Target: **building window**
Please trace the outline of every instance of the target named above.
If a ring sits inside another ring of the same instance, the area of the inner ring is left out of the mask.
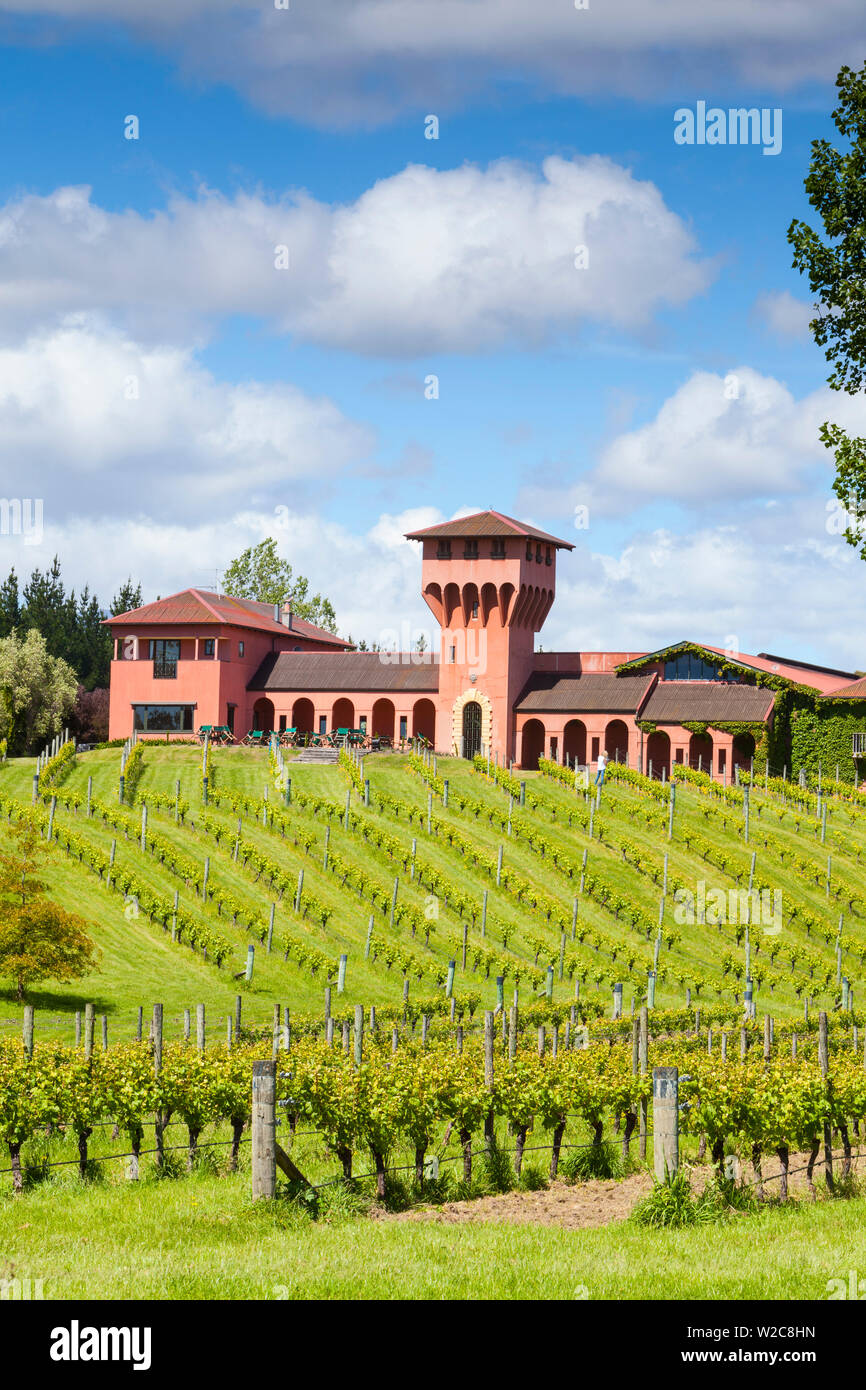
[[[399,734],[401,741],[406,740],[408,735],[408,716],[400,716],[399,727],[400,732]]]
[[[597,761],[599,753],[600,741],[598,737],[593,737],[591,741],[591,752],[590,757],[593,762]]]
[[[359,728],[362,734],[366,735],[367,729],[367,715],[363,715],[359,717]]]
[[[180,641],[176,639],[151,639],[149,643],[149,655],[154,664],[153,674],[155,678],[166,679],[174,679],[177,675],[177,665],[180,655]]]
[[[323,715],[319,715],[319,735],[322,736],[327,733],[327,716]]]
[[[464,548],[464,559],[478,559],[478,542],[476,538],[475,540],[466,540]]]
[[[684,681],[724,681],[728,683],[735,683],[739,680],[737,674],[731,671],[723,672],[716,666],[706,661],[694,653],[682,652],[664,663],[664,679]]]
[[[550,566],[552,563],[552,555],[551,548],[549,545],[546,549],[545,565]]]
[[[526,560],[531,562],[533,558],[533,549],[531,540],[527,540],[526,549]]]
[[[233,704],[228,704],[227,709],[227,726],[230,733],[234,734],[234,727],[236,706]]]
[[[194,705],[152,705],[133,705],[133,726],[136,731],[147,732],[189,732],[193,731]]]
[[[501,537],[497,537],[492,540],[491,553],[491,559],[505,558],[505,539]]]
[[[478,600],[473,600],[471,607],[471,618],[477,618],[479,614],[479,604]]]
[[[451,544],[450,540],[440,539],[437,544],[437,559],[451,559]]]
[[[283,732],[287,726],[287,715],[279,715],[279,732]]]
[[[213,658],[215,654],[215,639],[204,639],[203,646],[203,656]]]
[[[456,645],[451,645],[449,649],[449,662],[454,665],[456,658]]]
[[[238,654],[239,658],[243,658],[245,654],[245,645],[244,641],[239,641],[238,646]]]

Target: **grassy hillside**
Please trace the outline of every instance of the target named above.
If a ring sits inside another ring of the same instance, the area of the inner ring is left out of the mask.
[[[400,1003],[407,972],[412,999],[441,995],[449,959],[457,962],[455,996],[475,1006],[495,1007],[497,974],[503,973],[509,1001],[517,972],[521,1003],[544,992],[548,965],[554,965],[553,1000],[567,1006],[578,992],[610,1009],[614,981],[624,982],[624,1011],[645,994],[659,916],[666,853],[668,882],[655,1005],[718,1003],[736,1013],[742,998],[743,926],[680,921],[672,885],[728,890],[747,886],[751,852],[757,852],[755,882],[782,891],[782,931],[750,930],[758,1009],[791,1020],[802,1015],[807,994],[817,1007],[832,1008],[838,997],[835,943],[842,915],[842,968],[859,999],[866,943],[866,811],[831,795],[824,844],[814,805],[785,804],[779,791],[752,790],[749,844],[745,844],[741,794],[698,783],[678,785],[673,838],[667,838],[667,791],[641,782],[608,782],[590,828],[588,799],[545,775],[526,775],[527,805],[514,802],[508,835],[509,793],[463,760],[438,759],[433,800],[433,834],[427,834],[428,770],[397,754],[367,757],[371,806],[352,788],[350,829],[341,823],[350,782],[345,768],[288,764],[294,797],[287,809],[264,750],[212,750],[210,805],[201,805],[201,752],[190,746],[147,745],[135,806],[118,807],[118,750],[80,754],[58,786],[54,831],[72,831],[86,846],[107,856],[116,840],[116,864],[168,899],[178,890],[181,906],[227,940],[230,952],[221,967],[184,944],[109,888],[85,864],[55,848],[48,873],[54,894],[88,919],[102,954],[98,973],[72,985],[43,984],[32,992],[42,1027],[70,1036],[71,1016],[88,999],[109,1016],[111,1036],[132,1036],[138,1006],[164,1002],[168,1028],[179,1027],[183,1010],[203,1001],[217,1028],[243,993],[245,1020],[269,1023],[275,1002],[306,1014],[322,1011],[327,974],[335,980],[340,954],[348,957],[345,994],[334,1005]],[[34,765],[20,758],[0,769],[0,793],[29,806]],[[140,851],[141,800],[148,802],[148,831],[194,872],[172,873],[166,858]],[[255,918],[252,928],[217,908],[215,890],[243,902]],[[1,1023],[16,1027],[21,1014],[8,989],[0,997]],[[94,800],[111,809],[115,824],[83,811],[89,777]],[[327,962],[314,971],[300,962],[291,943],[320,952]],[[249,857],[233,855],[238,818],[235,795],[243,796],[241,834]],[[251,940],[257,947],[253,980],[237,982]],[[260,940],[275,902],[273,951]],[[293,910],[298,871],[305,873],[301,914]],[[180,824],[174,821],[176,783],[188,808]],[[394,878],[402,921],[389,925]],[[506,881],[497,889],[494,866],[501,846]],[[370,959],[363,954],[371,913],[375,923]],[[209,862],[207,902],[199,891],[206,857]],[[275,888],[257,855],[284,878]],[[579,893],[583,851],[587,852],[587,890]],[[449,780],[448,807],[443,806],[441,778]],[[464,925],[468,952],[465,973],[461,963]],[[409,859],[415,840],[416,874]]]

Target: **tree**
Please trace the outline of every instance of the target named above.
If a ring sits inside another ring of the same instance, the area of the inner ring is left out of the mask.
[[[826,139],[812,141],[812,158],[804,186],[810,203],[822,219],[826,241],[809,225],[795,218],[788,228],[788,240],[794,251],[793,267],[808,277],[810,290],[816,301],[817,315],[810,323],[811,334],[833,369],[827,381],[832,389],[854,395],[862,389],[866,378],[866,287],[863,270],[866,247],[866,63],[858,72],[844,65],[836,78],[839,103],[831,116],[848,149],[838,150]],[[866,560],[866,438],[849,436],[841,426],[825,422],[820,429],[820,438],[834,453],[836,464],[834,492],[849,512],[845,538]]]
[[[281,605],[289,603],[294,614],[331,632],[336,633],[336,616],[331,602],[318,594],[309,597],[309,580],[302,576],[294,577],[291,565],[277,555],[277,544],[275,538],[270,537],[256,545],[249,547],[227,567],[223,577],[223,588],[230,596]]]
[[[133,585],[131,575],[121,586],[111,603],[110,612],[113,617],[133,610],[142,606],[142,592],[140,583]]]
[[[88,691],[83,685],[79,685],[75,705],[72,712],[70,722],[79,742],[98,743],[107,741],[109,724],[109,689],[101,687]]]
[[[20,624],[21,613],[18,578],[13,567],[9,575],[0,587],[0,637],[5,637]]]
[[[50,655],[45,637],[39,631],[31,630],[22,636],[15,632],[0,640],[0,739],[7,739],[9,753],[13,755],[38,749],[63,728],[75,703],[78,683],[74,672],[66,662]]]
[[[23,999],[26,988],[36,980],[48,978],[63,981],[80,978],[96,966],[98,955],[83,918],[68,911],[46,897],[46,885],[38,875],[40,857],[47,852],[32,821],[26,820],[10,826],[13,845],[5,852],[0,852],[0,975],[14,980],[18,1002]]]

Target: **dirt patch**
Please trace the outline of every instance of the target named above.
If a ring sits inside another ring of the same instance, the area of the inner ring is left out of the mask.
[[[652,1190],[653,1179],[651,1171],[641,1171],[620,1180],[591,1180],[574,1185],[556,1181],[543,1191],[517,1191],[432,1206],[419,1206],[400,1213],[388,1213],[379,1207],[371,1212],[373,1219],[393,1221],[434,1221],[444,1223],[503,1222],[514,1224],[538,1224],[571,1230],[594,1228],[629,1217],[637,1203]],[[810,1200],[804,1168],[809,1154],[792,1153],[790,1157],[789,1195],[802,1200]],[[779,1161],[775,1154],[766,1154],[762,1163],[765,1198],[778,1198]],[[714,1176],[711,1164],[699,1164],[692,1167],[692,1189],[698,1191]],[[823,1195],[823,1149],[813,1171],[819,1201]],[[755,1175],[749,1162],[741,1164],[741,1181],[754,1186]],[[855,1149],[851,1166],[855,1176],[862,1177],[863,1159]],[[838,1178],[841,1172],[841,1156],[834,1154],[834,1172]]]
[[[410,1211],[388,1215],[383,1214],[380,1219],[403,1221],[429,1220],[447,1223],[486,1222],[530,1223],[573,1229],[597,1227],[628,1217],[636,1204],[652,1187],[652,1176],[642,1171],[621,1180],[592,1180],[579,1184],[553,1183],[545,1190],[531,1192],[517,1191],[434,1206],[414,1208]]]

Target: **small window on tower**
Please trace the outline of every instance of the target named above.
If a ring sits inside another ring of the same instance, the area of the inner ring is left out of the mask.
[[[215,639],[204,639],[203,645],[204,655],[206,658],[215,656]]]
[[[533,549],[531,541],[527,541],[526,550],[526,561],[532,561],[533,555]]]
[[[238,646],[238,652],[239,658],[243,658],[245,651],[245,645],[244,641],[239,641]]]
[[[479,613],[479,604],[478,600],[474,600],[472,604],[471,609],[471,614],[472,618],[477,618]]]
[[[466,540],[464,550],[464,559],[478,559],[478,541],[477,540]]]
[[[536,551],[535,558],[537,563],[541,563],[542,559],[542,547],[539,542],[536,546]]]
[[[505,558],[505,540],[502,536],[492,539],[491,554],[491,558],[496,559]]]
[[[546,554],[545,563],[549,567],[552,563],[552,557],[551,548],[549,545],[546,550]]]
[[[451,544],[450,540],[444,539],[439,539],[437,546],[437,558],[442,559],[451,559]]]

